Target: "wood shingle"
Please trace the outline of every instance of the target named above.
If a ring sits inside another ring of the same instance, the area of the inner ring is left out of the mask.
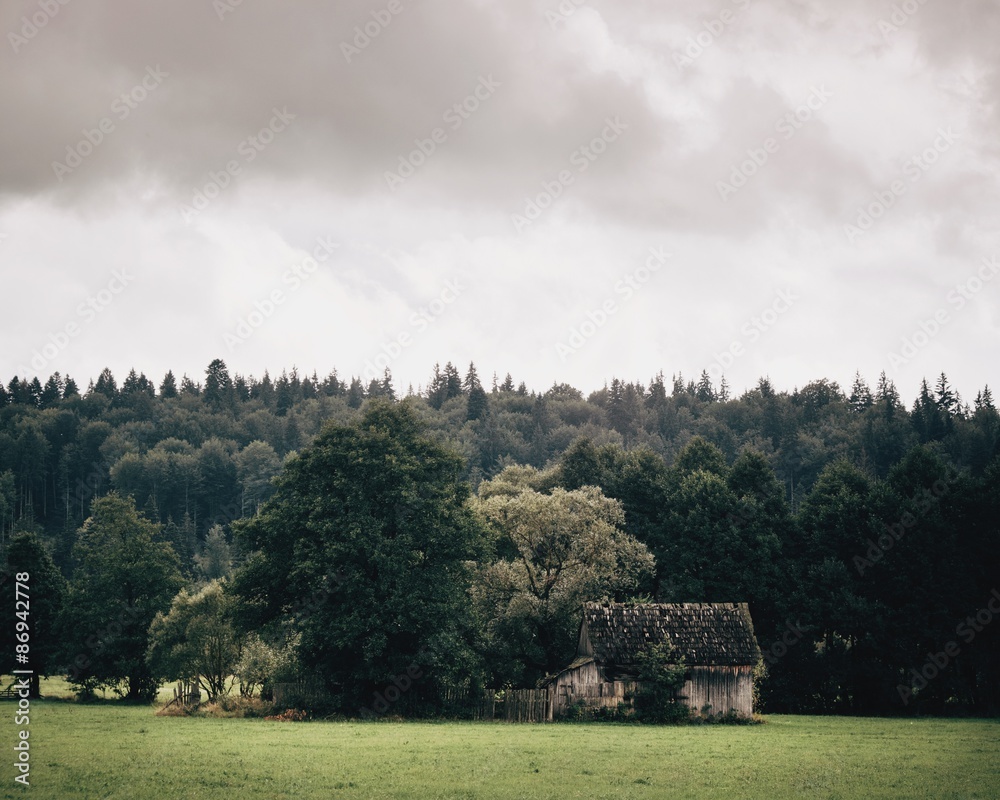
[[[688,666],[754,666],[760,658],[760,651],[755,638],[747,603],[661,604],[586,603],[584,609],[580,643],[582,651],[589,651],[599,664],[624,668],[636,665],[638,653],[657,643],[669,640]]]

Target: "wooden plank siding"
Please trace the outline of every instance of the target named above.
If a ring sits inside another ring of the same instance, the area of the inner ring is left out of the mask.
[[[749,666],[732,666],[728,667],[695,667],[690,670],[691,676],[685,683],[677,698],[699,714],[709,705],[708,712],[712,714],[726,713],[733,711],[744,717],[752,717],[753,703],[753,668]]]
[[[691,708],[698,715],[704,711],[713,714],[734,712],[747,718],[752,715],[753,681],[752,667],[695,667],[690,670],[690,676],[678,694],[678,700]],[[634,681],[603,681],[596,665],[593,661],[573,669],[566,670],[556,676],[548,687],[552,695],[550,719],[566,716],[575,703],[581,703],[588,708],[617,708],[621,703],[631,708],[633,696],[642,684]]]
[[[620,704],[626,702],[626,697],[634,691],[636,684],[630,681],[603,681],[595,663],[591,660],[579,666],[565,670],[557,675],[549,686],[549,690],[552,696],[550,719],[566,715],[575,703],[582,703],[589,708],[615,708]]]

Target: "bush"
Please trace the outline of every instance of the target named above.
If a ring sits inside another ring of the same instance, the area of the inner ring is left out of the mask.
[[[266,718],[275,711],[273,704],[256,698],[249,698],[228,696],[219,698],[215,701],[195,706],[171,702],[156,711],[156,716],[177,717],[183,716],[196,717],[233,718]]]
[[[635,695],[635,715],[637,720],[648,723],[657,724],[678,724],[690,721],[692,717],[691,709],[683,703],[677,701],[674,692],[657,686],[645,686]]]
[[[228,696],[218,698],[216,702],[203,706],[204,716],[231,718],[265,718],[275,710],[273,704],[257,698]]]
[[[677,693],[684,684],[687,672],[683,659],[677,656],[673,644],[666,640],[651,646],[645,651],[638,654],[640,687],[634,698],[635,717],[640,721],[656,724],[674,724],[688,721],[691,716],[690,708],[677,700]]]
[[[626,703],[622,702],[613,707],[589,707],[583,700],[577,700],[569,706],[566,717],[568,721],[578,722],[582,721],[603,722],[634,722],[636,718],[635,713]]]
[[[305,721],[310,717],[306,711],[297,709],[289,709],[279,714],[271,716],[267,716],[263,719],[267,721],[277,721],[281,722],[292,721]]]
[[[87,676],[71,683],[76,687],[75,697],[80,702],[95,702],[98,700],[97,693],[98,689],[105,688],[106,684],[100,680],[92,676]]]
[[[712,707],[709,705],[704,705],[699,714],[691,715],[690,720],[696,724],[722,724],[745,725],[764,724],[764,719],[758,715],[750,717],[741,716],[733,708],[726,712],[722,712],[712,713]]]

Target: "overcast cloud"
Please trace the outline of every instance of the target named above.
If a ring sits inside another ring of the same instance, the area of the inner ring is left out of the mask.
[[[158,382],[167,368],[201,379],[208,361],[221,356],[233,371],[256,375],[285,368],[356,375],[388,363],[398,388],[425,383],[435,362],[476,363],[482,376],[508,372],[537,390],[565,380],[588,393],[614,376],[647,382],[656,372],[723,372],[737,393],[766,375],[783,390],[826,376],[848,387],[856,369],[873,385],[883,369],[911,402],[921,377],[945,371],[968,402],[985,383],[996,384],[1000,312],[998,130],[1000,6],[993,0],[824,3],[805,0],[744,0],[675,4],[633,0],[442,0],[330,3],[215,0],[133,3],[92,0],[17,0],[0,9],[0,268],[3,273],[0,379],[59,371],[84,382],[109,365],[120,379],[132,366]]]

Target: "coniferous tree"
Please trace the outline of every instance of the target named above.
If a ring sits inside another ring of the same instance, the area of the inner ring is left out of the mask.
[[[60,373],[56,372],[49,377],[41,392],[39,404],[41,408],[50,408],[55,406],[62,397],[63,391],[63,382]]]
[[[362,385],[360,379],[356,377],[352,377],[347,394],[347,403],[350,408],[356,409],[360,408],[364,400],[364,390]]]
[[[200,396],[201,390],[200,385],[196,384],[186,373],[182,377],[180,387],[180,394],[186,396]]]
[[[860,372],[856,372],[852,386],[849,403],[852,412],[856,414],[861,414],[874,404],[874,399],[868,386],[863,379]]]
[[[723,403],[727,402],[731,399],[729,386],[725,375],[723,375],[720,380],[720,386],[718,394],[718,400]]]
[[[949,385],[945,373],[941,372],[936,385],[935,397],[938,407],[944,415],[951,416],[959,409],[960,400]]]
[[[249,380],[240,374],[236,374],[233,379],[233,389],[235,400],[239,403],[245,403],[250,397],[250,381],[252,381],[252,375]]]
[[[344,395],[347,391],[342,381],[339,380],[338,374],[335,368],[325,379],[322,386],[323,393],[329,397],[335,397]]]
[[[178,393],[175,377],[172,370],[168,370],[164,377],[159,389],[160,396],[163,398],[172,398],[176,397]]]
[[[308,400],[316,396],[317,391],[318,378],[314,370],[314,375],[305,377],[302,381],[301,387],[302,399]]]
[[[103,395],[113,402],[117,400],[118,396],[118,390],[117,383],[110,369],[105,367],[100,374],[94,386],[94,391]]]
[[[216,411],[229,411],[233,409],[235,401],[235,396],[232,381],[224,361],[220,359],[214,359],[206,369],[206,378],[202,397],[203,401]]]
[[[384,370],[382,379],[379,386],[381,395],[380,396],[391,402],[395,402],[397,398],[395,390],[393,386],[391,372],[387,366]]]
[[[489,403],[487,395],[481,384],[473,363],[470,362],[469,369],[463,384],[463,388],[467,397],[467,412],[466,419],[471,420],[478,420],[488,412]]]
[[[29,404],[37,408],[41,406],[42,402],[43,388],[38,377],[37,376],[31,379],[29,386]]]
[[[703,370],[696,387],[696,397],[703,402],[712,402],[716,400],[717,396],[707,370]]]
[[[198,579],[206,583],[230,577],[232,573],[233,563],[233,557],[232,550],[226,538],[223,528],[219,525],[213,525],[206,535],[205,541],[200,553],[195,556],[195,573]]]
[[[625,400],[625,386],[618,378],[613,378],[608,391],[607,400],[607,415],[608,421],[612,428],[624,436],[629,432],[629,422]]]
[[[646,399],[646,405],[651,408],[660,409],[666,405],[666,388],[664,382],[664,376],[661,370],[654,378],[650,384],[648,395]]]
[[[886,374],[883,370],[880,374],[875,396],[876,405],[880,410],[886,419],[890,419],[898,413],[903,412],[903,406],[897,389],[893,381],[887,378]]]
[[[20,379],[15,375],[8,384],[7,389],[8,402],[15,404],[22,402],[21,398]]]
[[[945,422],[941,407],[932,395],[925,378],[921,383],[919,393],[910,415],[912,424],[919,436],[921,443],[940,440],[945,432]]]
[[[427,391],[427,400],[429,405],[438,410],[447,398],[447,389],[446,382],[442,374],[439,363],[435,363],[432,376]]]
[[[461,396],[462,392],[462,380],[456,367],[449,361],[445,366],[443,373],[446,386],[446,400]]]

